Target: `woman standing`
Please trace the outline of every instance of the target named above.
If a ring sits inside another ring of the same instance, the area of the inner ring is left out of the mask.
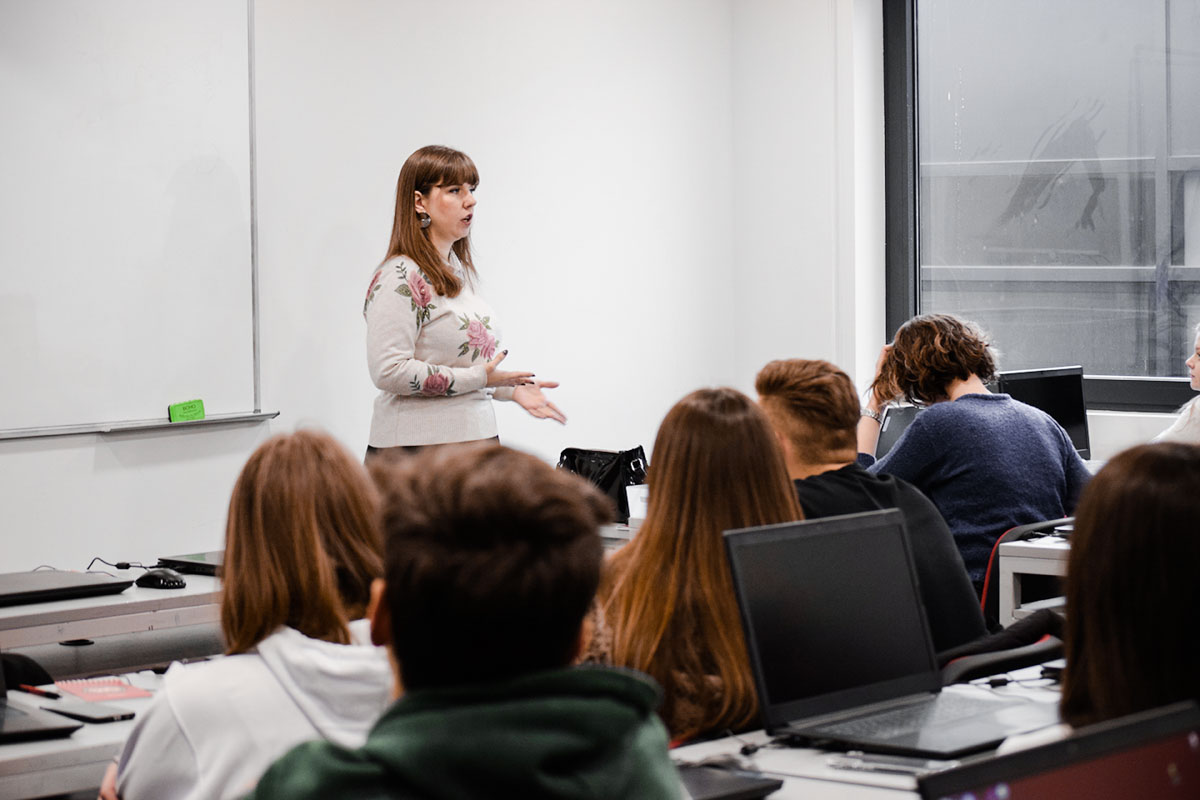
[[[858,429],[859,463],[872,472],[894,475],[915,485],[935,504],[949,526],[977,592],[981,590],[991,549],[998,536],[1014,526],[1064,517],[1071,513],[1090,475],[1061,426],[1046,413],[1003,394],[992,394],[984,384],[995,375],[996,366],[989,342],[975,325],[946,314],[927,314],[911,319],[896,332],[893,344],[882,349],[867,407],[863,410]],[[900,397],[927,406],[882,459],[873,458],[885,404]]]
[[[499,370],[508,350],[499,350],[499,336],[492,309],[475,291],[477,276],[471,255],[469,235],[474,216],[478,171],[466,154],[443,146],[426,146],[413,153],[403,165],[398,180],[394,222],[386,260],[376,270],[367,291],[364,313],[367,324],[367,356],[372,380],[381,391],[375,401],[369,439],[368,456],[384,449],[492,439],[498,437],[491,398],[514,400],[534,416],[565,422],[565,415],[544,397],[542,389],[556,387],[557,382],[536,380],[531,372]]]

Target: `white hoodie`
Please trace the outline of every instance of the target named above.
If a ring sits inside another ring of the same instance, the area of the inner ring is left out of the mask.
[[[366,621],[351,623],[352,645],[339,645],[312,639],[284,626],[260,643],[254,653],[224,657],[199,664],[171,666],[151,706],[139,716],[119,759],[118,792],[124,800],[161,800],[241,797],[276,758],[303,741],[322,738],[353,749],[362,745],[375,721],[388,705],[393,680],[385,649],[370,645]]]

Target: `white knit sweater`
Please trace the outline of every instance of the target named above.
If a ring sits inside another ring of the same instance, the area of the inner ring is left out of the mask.
[[[374,272],[363,309],[367,325],[367,355],[370,374],[380,392],[375,401],[368,443],[376,448],[469,441],[497,436],[495,416],[491,404],[492,390],[484,388],[487,380],[485,364],[499,351],[499,339],[492,310],[466,280],[459,295],[451,298],[435,294],[426,276],[412,260],[402,256],[387,261]]]

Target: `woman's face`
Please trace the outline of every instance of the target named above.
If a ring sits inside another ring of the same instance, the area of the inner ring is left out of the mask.
[[[427,196],[417,192],[416,204],[418,211],[424,211],[432,219],[427,231],[432,241],[452,244],[468,235],[473,217],[473,209],[476,203],[474,196],[475,186],[470,184],[439,185],[432,188]]]
[[[1200,335],[1198,335],[1194,343],[1194,350],[1190,357],[1185,362],[1189,370],[1190,384],[1192,389],[1196,391],[1200,391]]]

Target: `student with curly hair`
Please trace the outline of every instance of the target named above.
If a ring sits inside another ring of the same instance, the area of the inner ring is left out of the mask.
[[[867,407],[863,410],[857,431],[859,460],[870,472],[894,475],[913,484],[934,502],[950,527],[976,590],[980,592],[993,543],[1005,530],[1018,525],[1070,515],[1090,475],[1061,426],[1047,413],[1000,393],[991,393],[985,385],[996,373],[996,362],[989,341],[976,325],[947,314],[927,314],[908,320],[881,352]],[[901,398],[926,407],[880,461],[873,458],[885,404]]]

